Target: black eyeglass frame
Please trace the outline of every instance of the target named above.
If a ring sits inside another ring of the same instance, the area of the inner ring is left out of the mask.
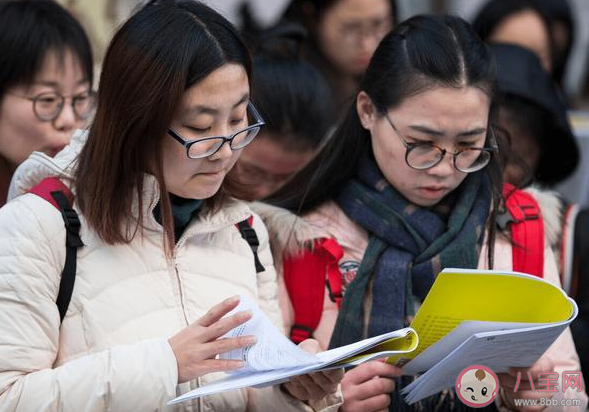
[[[399,139],[406,148],[405,159],[406,164],[413,169],[418,170],[427,170],[432,168],[439,164],[445,157],[447,153],[453,156],[453,167],[457,170],[463,173],[473,173],[481,170],[489,164],[491,157],[489,159],[485,164],[478,168],[473,170],[468,170],[468,171],[460,169],[457,165],[457,157],[462,153],[470,151],[489,152],[491,156],[499,151],[493,132],[492,127],[490,132],[493,140],[491,147],[473,148],[469,148],[461,149],[455,152],[448,151],[430,143],[413,143],[407,142],[403,136],[395,126],[387,112],[381,113],[386,119]],[[408,158],[411,151],[418,147],[422,147],[423,146],[428,146],[438,151],[441,155],[435,163],[425,167],[415,167],[409,163]]]
[[[254,123],[245,128],[230,135],[209,136],[196,139],[186,139],[171,128],[168,129],[168,134],[185,147],[186,151],[187,157],[191,159],[202,159],[213,155],[219,151],[227,141],[232,151],[233,150],[239,150],[251,143],[259,131],[265,124],[265,122],[255,107],[252,102],[248,102],[247,109],[250,111],[254,118]],[[199,156],[190,156],[190,148],[193,144],[214,139],[222,139],[222,143],[213,151]],[[232,142],[235,136],[241,133],[256,129],[257,129],[253,137],[244,145],[236,148],[232,147]]]

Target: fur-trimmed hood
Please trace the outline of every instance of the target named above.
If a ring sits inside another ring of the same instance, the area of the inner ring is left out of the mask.
[[[557,247],[560,243],[562,234],[563,206],[561,199],[556,192],[536,187],[530,187],[523,190],[532,195],[537,201],[541,211],[544,225],[544,232],[549,245],[553,248]]]
[[[51,157],[41,152],[34,152],[16,169],[9,187],[7,201],[9,201],[25,193],[38,184],[45,178],[51,176],[59,177],[64,180],[71,179],[78,155],[87,139],[88,133],[86,130],[78,130],[73,135],[69,144],[54,157]]]
[[[283,255],[295,255],[301,252],[304,248],[308,248],[312,246],[312,240],[329,236],[325,231],[286,209],[259,202],[254,202],[250,204],[251,209],[261,217],[268,229],[271,247],[277,267],[280,267]]]

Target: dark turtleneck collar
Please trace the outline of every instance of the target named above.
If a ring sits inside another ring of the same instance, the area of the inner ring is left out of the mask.
[[[176,242],[179,240],[182,234],[192,219],[198,215],[203,202],[203,200],[197,199],[188,199],[177,196],[173,194],[169,194],[169,197],[171,204],[174,223],[174,233]],[[159,201],[153,211],[154,217],[159,224],[162,224],[161,208],[161,204]]]

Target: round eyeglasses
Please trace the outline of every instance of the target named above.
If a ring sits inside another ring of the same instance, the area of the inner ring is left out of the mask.
[[[250,101],[246,108],[253,118],[253,123],[246,128],[230,135],[224,136],[213,136],[190,140],[185,138],[171,128],[168,131],[169,134],[186,148],[187,156],[192,159],[201,159],[212,155],[219,151],[225,142],[228,142],[231,150],[239,150],[251,143],[265,123],[261,116]]]
[[[418,170],[424,170],[432,168],[441,162],[446,154],[453,155],[453,165],[456,170],[465,173],[470,173],[478,171],[487,166],[491,159],[492,153],[497,151],[497,147],[470,148],[461,149],[455,152],[451,152],[429,143],[413,143],[407,142],[394,125],[388,114],[384,112],[384,116],[398,137],[406,148],[405,159],[407,165],[412,168]]]
[[[59,117],[65,105],[66,98],[71,98],[71,107],[76,117],[81,120],[87,120],[92,114],[96,106],[96,98],[95,93],[91,91],[72,96],[65,96],[55,92],[46,92],[32,97],[17,95],[33,102],[33,111],[36,117],[41,121],[45,122],[52,121]]]
[[[384,17],[373,19],[369,21],[348,23],[341,25],[338,29],[338,33],[343,43],[345,43],[347,47],[355,48],[359,47],[366,38],[374,39],[378,44],[383,37],[393,28],[393,22],[391,16],[384,16]]]

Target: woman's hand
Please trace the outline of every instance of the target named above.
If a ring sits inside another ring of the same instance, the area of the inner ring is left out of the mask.
[[[239,312],[231,316],[222,318],[239,304],[239,297],[234,296],[213,307],[201,318],[179,332],[168,340],[176,358],[178,366],[178,382],[182,383],[212,372],[234,370],[243,366],[243,362],[239,360],[229,360],[215,359],[216,355],[232,350],[253,345],[257,339],[253,336],[246,336],[235,338],[217,339],[229,331],[251,319],[252,313],[248,311]]]
[[[283,384],[283,388],[287,391],[294,397],[302,401],[319,400],[330,394],[335,393],[338,385],[344,375],[343,369],[334,369],[330,370],[292,377],[289,382]],[[298,344],[301,348],[313,354],[317,353],[320,345],[315,339],[308,339]]]
[[[514,399],[535,399],[549,396],[546,392],[537,392],[538,384],[538,373],[554,372],[554,363],[547,357],[543,355],[530,368],[510,368],[508,373],[501,374],[497,374],[502,392],[502,399],[507,402],[509,407],[514,410],[525,411],[541,411],[548,406],[527,406],[515,407]],[[517,391],[514,391],[517,381],[517,376],[518,372],[522,372]],[[536,391],[533,391],[528,377],[530,371]]]
[[[383,361],[376,360],[364,363],[345,373],[342,383],[342,389],[344,402],[338,411],[345,412],[372,412],[381,411],[386,412],[390,403],[390,394],[395,388],[395,382],[393,378],[398,376],[402,376],[403,372],[401,368],[387,363]]]

